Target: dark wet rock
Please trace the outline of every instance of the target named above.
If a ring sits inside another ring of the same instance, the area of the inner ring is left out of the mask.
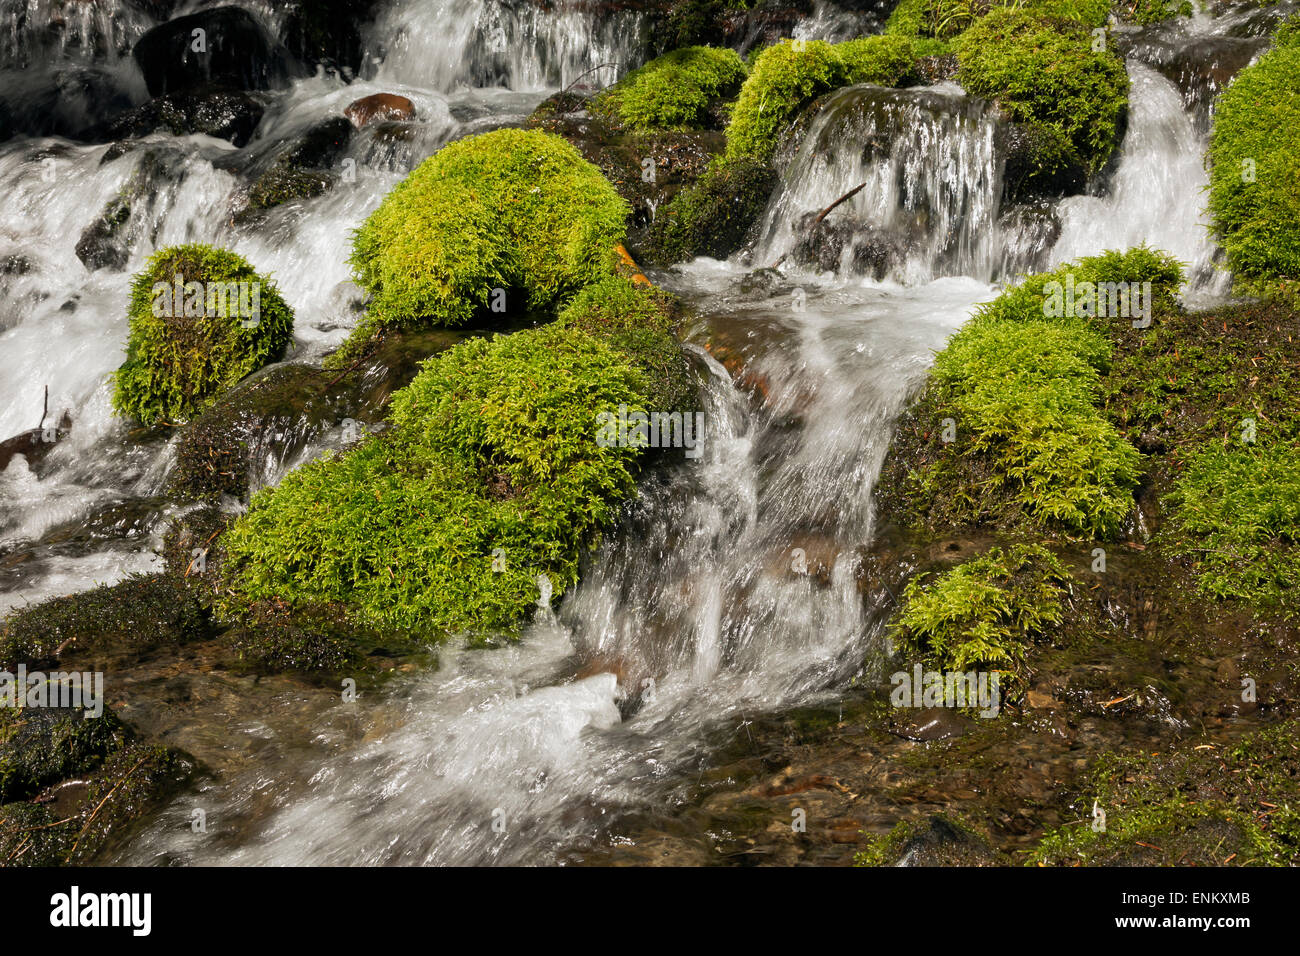
[[[955,709],[943,707],[930,707],[915,711],[902,710],[891,723],[890,731],[905,739],[916,741],[931,741],[960,736],[967,732],[970,721]]]
[[[1154,68],[1171,81],[1178,89],[1185,108],[1194,111],[1202,128],[1208,128],[1210,110],[1214,99],[1228,84],[1232,78],[1269,46],[1268,33],[1241,35],[1209,35],[1190,38],[1158,28],[1133,34],[1120,34],[1117,40],[1118,48],[1124,55],[1134,57]]]
[[[90,863],[109,859],[134,836],[154,812],[185,787],[198,769],[194,759],[173,748],[134,742],[107,756],[101,768],[85,779],[67,779],[48,788],[37,801],[7,803],[0,807],[0,863],[11,866],[53,866]]]
[[[352,101],[344,111],[347,118],[356,128],[360,129],[375,121],[404,121],[413,119],[415,115],[414,105],[408,97],[390,93],[377,93]]]
[[[1004,237],[1001,252],[1003,259],[1001,275],[1019,275],[1042,270],[1047,267],[1050,253],[1060,236],[1061,224],[1055,203],[1047,200],[1004,207],[999,217],[999,232]]]
[[[1057,155],[1041,129],[1019,123],[1007,123],[1000,128],[999,145],[1005,157],[1003,202],[1014,204],[1045,198],[1057,198],[1082,192],[1088,180],[1086,167],[1082,159],[1071,151],[1062,156],[1049,172],[1045,171],[1044,157],[1049,154]]]
[[[345,78],[357,74],[361,67],[365,52],[362,40],[362,29],[375,15],[380,0],[272,0],[273,6],[284,9],[280,32],[281,40],[290,53],[310,68],[321,66],[344,73]]]
[[[286,467],[311,443],[336,428],[344,445],[363,439],[372,423],[380,422],[391,394],[414,378],[420,361],[464,339],[461,333],[439,330],[390,336],[367,359],[342,374],[292,362],[270,367],[234,387],[179,434],[175,465],[169,481],[172,492],[182,500],[215,500],[225,495],[243,499],[253,482],[259,485],[270,477],[266,470]]]
[[[247,191],[243,208],[236,212],[236,221],[246,217],[249,213],[274,207],[294,199],[309,198],[322,194],[336,183],[339,175],[335,167],[351,140],[354,127],[344,118],[334,118],[322,121],[289,145],[275,154],[268,167],[259,174]]]
[[[264,90],[284,85],[290,74],[287,52],[270,37],[253,15],[239,7],[226,6],[212,8],[163,23],[142,36],[131,52],[140,67],[151,96],[189,92],[215,86],[238,90]]]
[[[60,439],[65,438],[71,421],[65,417],[65,421],[56,426],[32,429],[7,439],[0,441],[0,472],[6,471],[15,456],[22,455],[29,467],[37,466]]]
[[[199,133],[228,140],[237,147],[245,146],[252,137],[265,112],[267,103],[263,95],[236,90],[222,89],[205,89],[161,96],[114,118],[87,133],[88,138],[101,141],[140,137],[161,130],[180,136]]]
[[[167,164],[161,151],[151,149],[145,153],[128,182],[106,205],[102,212],[83,231],[75,247],[76,255],[88,270],[108,268],[120,271],[125,268],[129,259],[132,237],[128,228],[134,206],[142,200],[150,206],[156,197],[156,188],[166,172]]]
[[[790,260],[796,264],[814,267],[822,271],[845,271],[860,275],[868,275],[877,280],[882,279],[905,260],[908,249],[917,238],[881,228],[868,221],[853,217],[832,215],[818,222],[818,212],[809,211],[801,219],[796,229],[797,239],[790,253]]]

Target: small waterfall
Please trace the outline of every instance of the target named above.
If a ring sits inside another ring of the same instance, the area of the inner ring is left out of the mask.
[[[1215,268],[1216,245],[1212,242],[1204,209],[1208,176],[1203,159],[1209,137],[1197,131],[1194,117],[1185,110],[1176,86],[1154,70],[1130,59],[1128,69],[1131,81],[1129,125],[1107,195],[1070,197],[1057,204],[1062,233],[1051,253],[1052,265],[1108,249],[1125,249],[1144,242],[1174,255],[1188,265],[1189,294],[1194,299],[1221,297],[1229,286],[1227,273]]]
[[[962,274],[989,279],[998,249],[996,231],[1002,164],[997,148],[997,122],[983,103],[966,96],[953,83],[920,89],[897,90],[871,86],[852,87],[833,93],[808,121],[806,132],[797,127],[777,162],[782,181],[765,213],[753,261],[761,266],[786,258],[819,269],[920,283],[938,276]],[[813,229],[815,215],[859,185],[864,187]]]
[[[374,28],[378,63],[373,75],[376,83],[395,83],[446,91],[462,87],[504,86],[514,90],[548,90],[566,86],[585,75],[592,86],[607,85],[641,62],[647,45],[649,24],[644,15],[631,9],[598,14],[580,4],[563,1],[550,10],[527,0],[397,0],[381,15]]]
[[[858,587],[858,552],[873,536],[872,491],[899,408],[925,375],[932,355],[990,288],[968,279],[946,279],[909,291],[813,284],[798,298],[786,287],[755,298],[740,291],[745,271],[719,262],[684,269],[675,288],[712,312],[692,337],[715,348],[744,341],[760,401],[737,390],[726,370],[704,354],[706,436],[699,461],[671,463],[647,479],[622,526],[611,532],[556,618],[544,612],[518,642],[486,652],[450,644],[437,671],[419,675],[368,706],[392,729],[358,746],[341,746],[331,721],[299,752],[210,784],[178,802],[128,851],[132,863],[267,864],[468,864],[557,862],[564,852],[617,839],[620,815],[670,798],[706,757],[702,741],[745,716],[819,698],[878,660],[881,620],[868,615]],[[186,823],[196,805],[223,825],[220,840],[193,834]],[[350,713],[341,706],[331,718],[343,727]]]

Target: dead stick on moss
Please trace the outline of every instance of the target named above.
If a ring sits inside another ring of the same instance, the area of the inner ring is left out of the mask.
[[[864,182],[843,195],[821,211],[812,222],[811,226],[815,226],[822,222],[830,212],[865,188],[868,183]]]
[[[21,833],[28,833],[56,827],[78,819],[74,816],[46,824],[32,827],[16,828],[4,831],[0,831],[0,836],[12,836]]]
[[[79,845],[81,838],[85,835],[96,816],[121,785],[142,765],[147,757],[142,757],[113,787],[96,807],[87,820],[68,855],[65,859],[65,864],[69,863],[74,855]]]

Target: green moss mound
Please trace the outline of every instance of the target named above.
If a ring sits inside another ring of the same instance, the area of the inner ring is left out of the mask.
[[[645,379],[615,349],[578,329],[553,324],[536,330],[466,342],[432,359],[409,386],[394,395],[391,430],[346,454],[310,464],[254,498],[249,512],[226,533],[227,565],[238,601],[279,599],[295,607],[331,602],[348,606],[363,623],[433,634],[463,631],[508,630],[546,591],[538,577],[545,574],[555,597],[576,580],[580,558],[632,487],[636,448],[601,447],[595,442],[597,412],[624,405],[644,409]]]
[[[1089,174],[1101,170],[1116,146],[1127,110],[1129,81],[1121,57],[1108,49],[1093,51],[1093,35],[1080,23],[1046,18],[1018,10],[1000,8],[992,10],[954,41],[959,63],[958,80],[970,94],[994,100],[1009,118],[1036,129],[1043,144],[1036,157],[1040,176],[1051,176],[1076,158]]]
[[[1109,368],[1113,347],[1107,330],[1142,320],[1112,313],[1110,296],[1083,296],[1082,291],[1103,282],[1150,283],[1150,316],[1173,308],[1183,272],[1176,260],[1144,247],[1124,253],[1108,252],[1029,279],[982,307],[936,358],[928,388],[909,423],[900,430],[899,459],[912,464],[904,475],[894,463],[884,483],[903,486],[899,512],[909,521],[931,527],[980,525],[1108,538],[1117,534],[1133,507],[1132,491],[1141,472],[1141,456],[1103,412],[1103,375]],[[1138,300],[1117,295],[1116,305],[1135,311]],[[1073,307],[1063,291],[1066,286],[1081,291]]]
[[[704,46],[691,46],[675,50],[655,59],[625,76],[593,102],[592,108],[616,120],[631,130],[646,132],[664,130],[680,131],[708,126],[708,111],[712,104],[735,95],[744,79],[746,72],[744,61],[731,49]]]
[[[114,406],[119,413],[146,424],[187,420],[210,406],[220,393],[257,369],[279,359],[292,337],[293,315],[274,286],[239,255],[198,243],[161,249],[133,280],[129,303],[130,330],[126,361],[115,373]],[[182,277],[181,295],[176,295],[176,276]]]
[[[902,596],[903,610],[893,624],[893,633],[901,646],[944,671],[965,671],[977,668],[996,668],[1014,673],[1023,668],[1027,644],[1063,621],[1063,600],[1071,581],[1068,571],[1050,551],[1039,545],[1015,545],[1005,549],[996,546],[984,554],[934,578],[922,573],[908,581]]]
[[[1291,20],[1278,30],[1272,48],[1253,65],[1240,72],[1217,100],[1209,152],[1212,168],[1208,207],[1216,234],[1240,290],[1251,294],[1276,293],[1294,298],[1300,278],[1300,129],[1300,21]]]
[[[385,199],[355,233],[351,261],[358,283],[371,294],[365,319],[336,358],[336,363],[355,355],[378,331],[421,326],[459,326],[490,307],[495,290],[522,295],[529,309],[549,309],[584,286],[613,273],[616,247],[623,239],[628,206],[601,174],[561,137],[539,131],[506,129],[467,138],[446,146],[415,169]]]
[[[746,156],[766,161],[771,159],[780,136],[802,109],[822,94],[846,85],[864,83],[897,86],[912,76],[917,57],[934,52],[932,48],[918,49],[909,39],[900,36],[872,36],[834,45],[823,41],[783,41],[763,50],[757,57],[737,99],[727,131],[727,159]]]
[[[1175,479],[1173,490],[1165,502],[1172,512],[1160,536],[1172,545],[1172,553],[1188,558],[1197,572],[1198,587],[1210,597],[1242,599],[1258,611],[1274,612],[1290,620],[1300,616],[1300,445],[1284,443],[1227,447],[1215,442],[1193,457],[1186,471]]]
[[[560,314],[556,324],[566,328],[579,329],[607,343],[641,373],[647,408],[660,411],[684,411],[697,406],[695,379],[676,336],[676,305],[669,295],[653,287],[636,284],[622,276],[614,276],[589,286],[573,298]]]

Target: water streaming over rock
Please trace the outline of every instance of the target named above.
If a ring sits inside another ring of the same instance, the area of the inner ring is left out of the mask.
[[[671,459],[654,469],[555,617],[545,613],[516,644],[485,650],[448,645],[436,671],[404,676],[355,705],[338,705],[307,734],[292,738],[274,715],[228,728],[228,734],[278,738],[275,759],[254,760],[179,800],[124,853],[130,862],[398,863],[552,862],[618,838],[621,815],[677,799],[683,780],[707,764],[711,741],[752,715],[817,699],[871,666],[881,629],[860,598],[860,554],[874,533],[871,493],[896,414],[923,379],[934,352],[997,283],[1035,265],[1147,240],[1193,263],[1193,292],[1222,292],[1201,225],[1204,132],[1170,80],[1132,59],[1133,107],[1115,174],[1092,194],[1031,210],[1003,208],[998,121],[952,84],[901,92],[863,86],[835,93],[783,148],[783,176],[755,248],[728,264],[703,259],[655,278],[696,304],[702,317],[688,335],[705,389],[706,439],[700,460]],[[45,136],[0,143],[0,180],[9,198],[0,228],[0,438],[66,420],[51,447],[14,455],[0,474],[0,607],[81,589],[151,566],[169,504],[162,492],[173,452],[166,437],[139,441],[110,413],[108,375],[122,361],[129,276],[155,248],[184,240],[225,244],[273,275],[299,316],[291,358],[312,362],[341,341],[358,316],[347,264],[348,234],[412,165],[453,137],[521,121],[545,93],[581,79],[603,84],[645,56],[643,17],[493,0],[397,0],[367,30],[361,78],[349,84],[328,71],[297,79],[272,97],[256,137],[241,149],[211,137],[153,134],[128,151]],[[402,136],[362,129],[337,161],[356,174],[323,194],[241,220],[239,172],[269,159],[278,146],[375,91],[410,96],[417,118]],[[116,71],[123,97],[138,103],[140,79],[124,52],[150,22],[99,4],[99,13],[64,30],[52,56],[62,67]],[[124,263],[89,269],[76,251],[83,232],[124,189],[135,195],[121,229]],[[0,70],[36,56],[42,6],[0,1]],[[862,182],[865,188],[826,217],[823,243],[800,250],[801,223]],[[272,482],[331,439],[320,435],[312,446],[268,463],[259,480]],[[825,10],[806,33],[839,37],[850,20]],[[188,827],[192,808],[204,807],[214,825],[202,838]],[[719,361],[731,357],[745,370],[737,384]],[[344,733],[360,712],[367,728],[357,739]],[[785,256],[784,275],[762,269]]]

